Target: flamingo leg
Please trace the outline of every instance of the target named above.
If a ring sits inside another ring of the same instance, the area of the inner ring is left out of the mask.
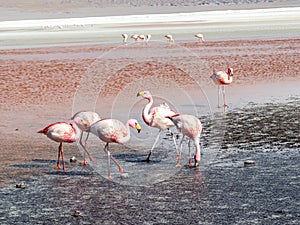
[[[56,168],[58,169],[62,168],[60,166],[60,156],[62,144],[61,142],[58,149],[58,157],[57,164]]]
[[[222,108],[220,106],[220,100],[221,88],[219,84],[218,87],[218,108]]]
[[[180,142],[180,148],[177,159],[177,163],[176,167],[181,167],[180,161],[181,159],[181,154],[182,150],[183,142],[185,136],[183,134],[183,136]]]
[[[154,148],[157,143],[158,142],[161,131],[160,129],[159,132],[153,145],[150,151],[146,160],[148,163],[150,161],[150,157]]]
[[[169,132],[172,137],[175,147],[175,148],[179,157],[181,154],[180,153],[182,152],[180,152],[176,143],[175,137],[173,133],[169,128],[168,130]]]
[[[104,150],[108,155],[109,159],[108,160],[109,164],[108,167],[109,165],[108,170],[108,174],[109,172],[108,177],[110,179],[112,179],[110,175],[110,159],[113,160],[114,163],[118,166],[120,174],[122,174],[124,171],[120,164],[118,162],[111,154],[108,149],[108,142],[105,146]]]
[[[190,138],[188,143],[189,151],[189,167],[193,167],[192,159],[191,150],[190,149],[191,145],[190,144],[191,140]]]
[[[59,147],[61,147],[60,152],[61,152],[61,156],[62,160],[63,170],[66,170],[64,160],[64,152],[63,147],[61,142],[61,146]]]
[[[83,165],[85,166],[87,165],[86,158],[86,153],[89,157],[90,161],[93,161],[93,159],[89,153],[86,148],[87,142],[89,136],[89,132],[88,131],[87,136],[85,140],[85,142],[84,146],[82,142],[83,132],[81,132],[80,140],[79,142],[82,147],[84,150],[84,160]]]
[[[224,104],[224,108],[229,106],[226,104],[225,95],[225,86],[222,87],[223,98]]]

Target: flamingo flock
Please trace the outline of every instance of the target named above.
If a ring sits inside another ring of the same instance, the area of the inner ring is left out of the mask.
[[[141,34],[133,34],[129,36],[129,35],[125,33],[122,33],[121,36],[122,36],[123,44],[126,45],[127,45],[127,43],[128,37],[129,37],[136,43],[140,41],[142,41],[148,44],[152,36],[151,34],[145,34],[147,35]],[[167,34],[163,36],[168,40],[168,42],[171,44],[175,42],[175,41],[172,34]],[[205,42],[204,37],[204,35],[200,33],[198,33],[194,35],[199,41],[200,42]]]

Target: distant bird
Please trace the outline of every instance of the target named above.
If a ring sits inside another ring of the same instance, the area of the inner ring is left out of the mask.
[[[79,143],[82,147],[84,150],[84,160],[83,164],[84,166],[87,165],[86,158],[86,153],[88,154],[90,161],[94,161],[93,160],[86,148],[88,137],[89,139],[89,133],[90,133],[89,129],[91,125],[92,124],[99,120],[100,120],[100,116],[95,112],[89,111],[79,111],[72,116],[71,120],[74,120],[76,123],[80,130],[80,138]],[[85,140],[85,144],[83,146],[82,140],[83,136],[83,132],[87,132],[87,135]]]
[[[146,43],[147,45],[150,40],[152,36],[150,35],[152,34],[147,34],[146,37],[146,41],[145,39]]]
[[[202,34],[198,33],[200,34],[195,34],[194,36],[199,39],[199,41],[205,42],[203,34]]]
[[[220,108],[220,102],[219,97],[222,91],[223,95],[224,107],[225,108],[229,106],[226,104],[225,95],[225,86],[231,84],[233,80],[233,70],[232,68],[228,68],[227,72],[223,71],[214,71],[212,75],[210,77],[218,87],[218,108]],[[222,90],[221,89],[222,86]]]
[[[196,117],[192,115],[182,114],[183,115],[177,114],[170,117],[169,118],[175,125],[177,127],[178,131],[182,133],[184,135],[183,136],[180,142],[180,154],[182,151],[182,143],[184,139],[185,136],[189,137],[189,166],[193,166],[196,167],[198,166],[201,159],[200,152],[200,146],[199,141],[200,143],[200,137],[202,130],[202,125],[199,119]],[[194,156],[194,165],[192,164],[190,148],[190,140],[193,140],[196,148],[196,153]],[[180,160],[181,158],[179,155],[177,165],[179,168],[180,164]]]
[[[135,35],[131,35],[131,37],[136,43],[139,39],[139,35],[137,34],[133,34]]]
[[[124,173],[123,172],[123,169],[119,163],[117,161],[111,154],[108,147],[109,143],[114,143],[123,144],[129,141],[130,137],[130,131],[129,127],[136,128],[139,133],[141,129],[141,128],[137,120],[133,119],[129,119],[125,126],[121,121],[114,119],[101,119],[93,124],[90,128],[90,132],[98,137],[104,142],[106,142],[106,144],[104,148],[104,152],[106,152],[108,156],[108,179],[111,179],[110,170],[110,159],[112,159],[114,163],[118,166],[120,174]]]
[[[174,41],[173,36],[170,34],[166,35],[164,37],[169,40],[170,43],[173,43]]]
[[[170,133],[173,139],[177,153],[179,153],[173,133],[168,129],[174,126],[174,123],[167,118],[165,117],[170,117],[177,114],[173,111],[172,111],[166,103],[160,105],[160,106],[152,108],[151,107],[153,104],[153,98],[150,92],[148,91],[140,91],[142,92],[138,92],[137,96],[142,96],[143,98],[148,100],[148,104],[144,107],[142,114],[143,119],[145,123],[149,126],[158,128],[159,132],[153,145],[150,151],[146,160],[148,162],[150,161],[150,157],[155,146],[159,138],[161,131],[163,131],[167,129]]]
[[[121,34],[123,39],[123,44],[127,44],[128,34],[124,33],[125,34]]]
[[[40,133],[44,134],[49,138],[52,140],[60,143],[58,150],[58,157],[57,164],[56,168],[58,169],[62,168],[60,166],[60,155],[62,159],[62,161],[63,170],[66,170],[64,160],[64,152],[62,144],[63,142],[72,143],[76,141],[78,137],[78,130],[79,132],[77,125],[72,122],[71,123],[67,122],[57,122],[52,124],[51,124],[46,127],[43,129],[38,131],[38,133]]]

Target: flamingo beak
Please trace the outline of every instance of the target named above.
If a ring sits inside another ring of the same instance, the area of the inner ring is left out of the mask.
[[[145,95],[144,94],[144,92],[142,91],[137,93],[137,97]]]
[[[136,124],[135,128],[136,128],[138,132],[139,134],[141,130],[141,126],[138,124]]]

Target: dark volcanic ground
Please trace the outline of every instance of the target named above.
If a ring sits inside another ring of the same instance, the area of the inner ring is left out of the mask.
[[[12,185],[0,189],[0,224],[7,224],[300,224],[300,197],[300,170],[299,111],[300,101],[296,97],[284,103],[261,105],[250,105],[246,108],[233,110],[225,114],[215,114],[214,118],[201,117],[205,128],[202,138],[203,161],[199,169],[192,169],[185,166],[169,179],[147,187],[139,186],[128,186],[111,182],[102,177],[91,166],[83,167],[68,163],[68,172],[55,171],[54,166],[56,161],[36,158],[26,164],[18,164],[6,169],[21,170],[38,170],[37,175],[13,177],[17,181],[25,181],[26,188],[19,189]],[[214,126],[224,130],[224,136],[214,134]],[[244,166],[244,160],[254,160],[256,164],[249,166]],[[216,152],[215,158],[210,161],[204,159],[212,152]],[[74,210],[79,210],[83,216],[74,217]],[[158,153],[154,157],[160,157],[159,152],[163,149],[157,149]],[[122,160],[122,153],[115,156]],[[209,143],[219,143],[218,146]],[[71,151],[77,151],[75,147]]]

